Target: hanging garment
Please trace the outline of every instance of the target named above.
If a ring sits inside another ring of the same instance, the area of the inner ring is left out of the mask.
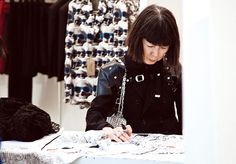
[[[32,77],[36,75],[38,72],[45,73],[47,72],[46,68],[47,62],[46,58],[47,56],[47,28],[46,24],[47,16],[47,9],[50,4],[47,4],[43,2],[38,0],[34,1],[23,1],[15,2],[12,0],[10,2],[10,10],[8,18],[7,35],[8,54],[7,67],[7,72],[9,75],[9,97],[15,97],[22,98],[27,101],[31,102],[32,92]]]
[[[0,73],[4,73],[6,60],[6,49],[5,44],[1,36],[0,37]]]
[[[64,63],[65,62],[60,59],[60,55],[64,55],[64,43],[63,46],[63,50],[60,46],[60,42],[64,42],[65,34],[65,30],[63,31],[59,30],[62,28],[66,29],[66,23],[68,7],[66,7],[66,15],[61,16],[60,18],[60,13],[64,11],[60,11],[60,8],[70,1],[66,0],[58,0],[50,6],[48,10],[48,38],[47,42],[48,50],[48,76],[51,77],[56,76],[58,79],[58,81],[63,80],[63,75],[62,77],[63,71],[63,67],[65,67],[59,63],[63,62]],[[65,20],[61,25],[60,20]],[[58,67],[61,66],[61,69]],[[60,72],[57,71],[60,70]]]
[[[64,75],[65,93],[65,102],[73,104],[79,104],[81,107],[88,106],[95,96],[96,90],[98,71],[102,66],[115,58],[118,58],[125,55],[128,47],[125,44],[129,25],[129,21],[133,21],[138,12],[139,1],[135,0],[123,1],[125,0],[100,0],[96,7],[92,2],[94,1],[82,0],[73,0],[69,3],[68,10],[68,16],[66,29],[65,46],[65,62]],[[97,11],[92,9],[97,7]]]
[[[5,19],[6,16],[9,12],[9,4],[4,1],[5,0],[0,0],[0,73],[4,73],[5,71],[6,60],[7,54],[4,35],[6,31],[5,26],[5,22],[6,24]]]
[[[66,28],[67,22],[68,6],[70,1],[67,2],[67,3],[60,7],[59,12],[58,31],[58,62],[57,73],[58,81],[60,81],[64,80],[64,70],[65,52],[65,46]]]
[[[9,12],[9,4],[4,1],[5,0],[0,0],[0,36],[3,37],[4,32],[5,28],[4,30],[5,24],[5,18],[6,14],[10,13]]]

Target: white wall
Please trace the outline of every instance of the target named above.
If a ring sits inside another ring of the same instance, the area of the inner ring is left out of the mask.
[[[214,132],[215,127],[212,122],[214,121],[213,115],[214,111],[209,101],[211,101],[211,84],[210,55],[209,42],[210,38],[209,27],[210,20],[209,19],[210,16],[209,5],[203,1],[190,2],[186,0],[185,2],[184,0],[183,17],[183,74],[184,80],[183,84],[184,94],[184,128],[186,145],[185,145],[187,157],[186,159],[186,163],[198,164],[211,163],[216,163],[212,157],[214,153],[208,149],[214,146]]]
[[[236,160],[236,153],[235,149],[236,143],[235,139],[236,137],[236,120],[234,116],[236,115],[235,105],[236,81],[236,74],[232,72],[236,70],[235,41],[236,35],[235,31],[236,27],[236,13],[233,11],[236,5],[236,1],[214,0],[201,0],[197,1],[189,0],[183,0],[183,45],[184,95],[184,125],[185,137],[186,159],[186,163],[191,164],[234,164]]]
[[[236,158],[236,153],[235,149],[236,145],[236,117],[235,119],[236,113],[235,99],[236,87],[236,72],[235,74],[236,66],[235,62],[236,60],[236,55],[235,51],[236,41],[235,43],[236,33],[235,31],[236,27],[236,13],[235,11],[236,1],[232,0],[225,1],[223,0],[212,0],[212,7],[211,9],[214,17],[212,17],[212,33],[211,37],[212,47],[212,55],[214,72],[214,83],[212,84],[214,88],[213,93],[213,99],[215,100],[213,106],[216,112],[216,118],[215,123],[217,127],[217,134],[218,138],[217,150],[218,150],[216,155],[219,162],[220,163],[235,164]],[[217,57],[213,58],[213,55]]]
[[[0,74],[0,97],[7,97],[8,95],[8,76],[3,74]]]
[[[61,111],[60,92],[60,85],[55,77],[49,79],[47,75],[39,74],[37,76],[33,78],[32,100],[32,103],[38,106],[42,109],[49,113],[51,117],[51,119],[57,123],[60,123]]]

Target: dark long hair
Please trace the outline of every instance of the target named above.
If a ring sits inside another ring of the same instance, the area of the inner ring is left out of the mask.
[[[127,42],[128,48],[128,54],[131,58],[133,60],[139,63],[143,63],[143,46],[142,39],[145,38],[149,42],[155,45],[169,46],[169,49],[166,54],[167,59],[166,66],[173,68],[175,73],[179,75],[180,67],[179,59],[180,49],[180,42],[179,33],[176,21],[172,13],[168,9],[153,4],[147,7],[141,12],[132,25],[130,30],[128,34]]]

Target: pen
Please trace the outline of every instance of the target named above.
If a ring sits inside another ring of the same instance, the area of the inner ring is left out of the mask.
[[[73,149],[73,147],[62,147],[62,149]]]
[[[42,150],[48,145],[62,135],[59,135],[57,136],[53,139],[44,145],[41,149]]]

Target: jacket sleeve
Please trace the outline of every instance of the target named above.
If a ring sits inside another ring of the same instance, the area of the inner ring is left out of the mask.
[[[100,130],[104,127],[112,127],[107,121],[106,123],[106,118],[111,115],[115,112],[115,108],[114,108],[118,90],[117,91],[117,86],[120,82],[122,78],[120,68],[115,65],[104,68],[101,68],[99,72],[98,79],[96,96],[94,100],[92,102],[90,107],[87,112],[86,119],[86,131],[89,130]]]
[[[182,116],[182,76],[180,76],[179,79],[177,86],[177,89],[175,93],[174,94],[176,104],[178,119],[180,124],[181,132],[182,134],[182,128],[183,130],[182,123],[182,119],[183,121]]]

